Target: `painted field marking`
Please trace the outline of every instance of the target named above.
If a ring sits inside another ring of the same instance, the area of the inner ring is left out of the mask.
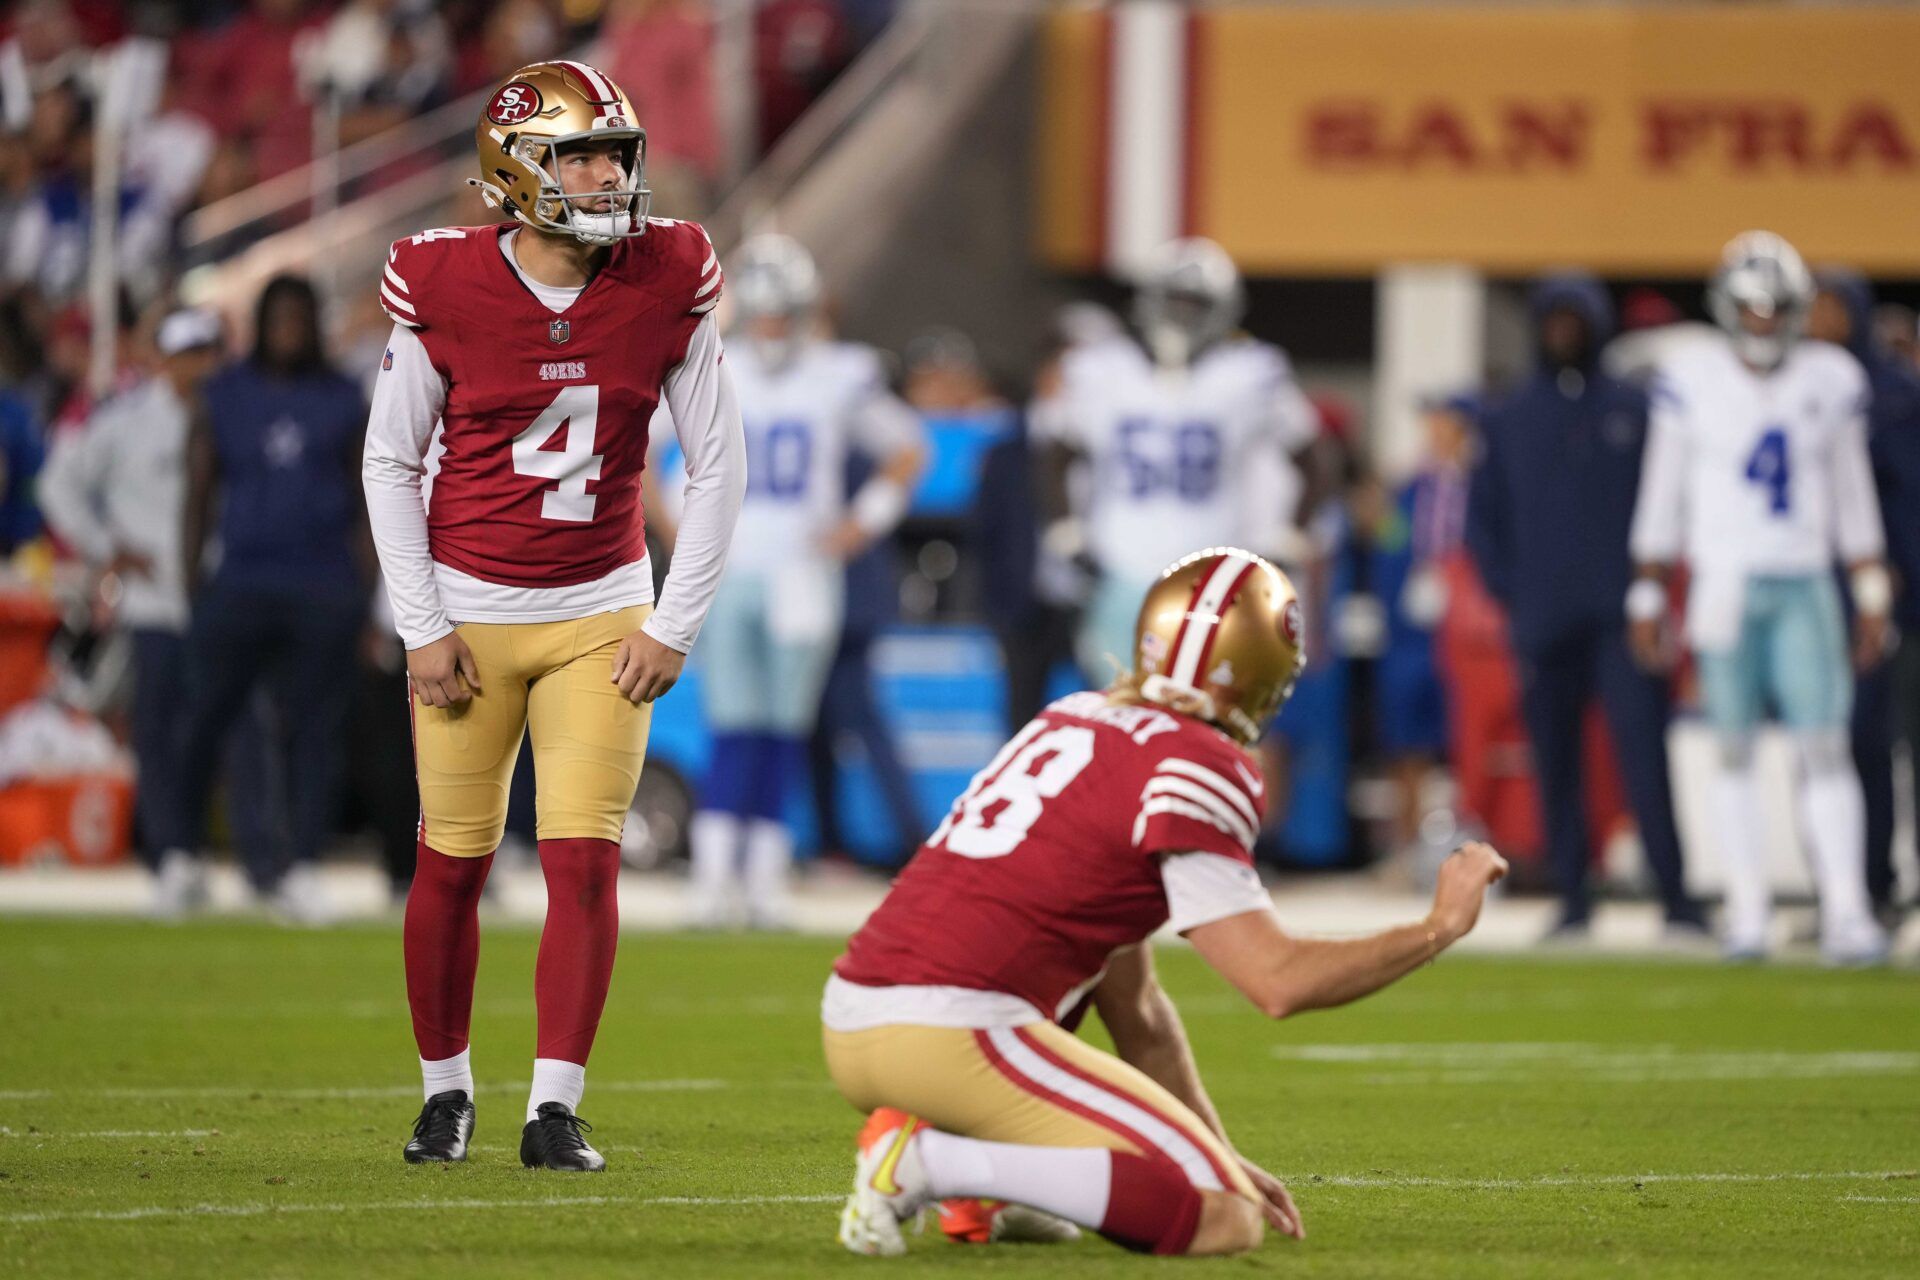
[[[27,1225],[64,1222],[105,1222],[198,1217],[251,1217],[281,1214],[311,1214],[439,1211],[469,1209],[539,1209],[617,1205],[646,1206],[755,1206],[792,1203],[807,1204],[839,1203],[845,1195],[779,1195],[750,1197],[708,1197],[686,1196],[634,1197],[587,1196],[540,1199],[494,1199],[426,1200],[364,1203],[275,1204],[255,1203],[230,1205],[152,1206],[121,1210],[61,1211],[0,1215],[0,1225]]]

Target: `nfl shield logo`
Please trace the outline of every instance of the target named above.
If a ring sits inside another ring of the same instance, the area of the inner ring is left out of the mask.
[[[564,319],[556,319],[550,322],[549,331],[550,340],[556,344],[563,344],[569,341],[570,335],[570,326],[568,321]]]

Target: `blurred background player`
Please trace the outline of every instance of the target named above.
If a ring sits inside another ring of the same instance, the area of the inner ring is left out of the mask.
[[[1563,275],[1542,280],[1529,299],[1537,366],[1519,386],[1480,416],[1481,448],[1468,499],[1467,542],[1486,588],[1506,611],[1545,818],[1550,862],[1562,903],[1554,937],[1574,941],[1588,936],[1592,911],[1589,877],[1593,845],[1588,829],[1582,783],[1593,762],[1583,758],[1584,724],[1595,693],[1604,709],[1670,932],[1698,935],[1702,920],[1685,887],[1665,746],[1670,697],[1666,680],[1634,665],[1619,604],[1632,576],[1628,539],[1645,438],[1646,393],[1603,372],[1599,360],[1614,321],[1605,287],[1588,275]]]
[[[1881,923],[1891,929],[1900,917],[1895,898],[1894,840],[1896,824],[1894,745],[1904,740],[1911,769],[1920,740],[1920,644],[1906,640],[1920,631],[1920,501],[1920,376],[1906,357],[1886,344],[1874,324],[1874,291],[1866,278],[1848,269],[1826,268],[1816,274],[1818,290],[1808,323],[1808,336],[1844,347],[1862,364],[1872,392],[1867,421],[1868,445],[1887,542],[1888,560],[1903,588],[1896,592],[1893,618],[1900,634],[1892,654],[1858,672],[1853,699],[1852,742],[1865,802],[1866,876],[1869,895]]]
[[[827,1066],[843,1097],[870,1117],[860,1136],[855,1185],[841,1217],[840,1241],[856,1254],[901,1254],[901,1223],[937,1200],[983,1198],[1026,1206],[1086,1227],[1136,1251],[1178,1255],[1239,1253],[1257,1246],[1267,1223],[1296,1239],[1305,1233],[1286,1187],[1234,1149],[1204,1087],[1177,1012],[1155,978],[1147,938],[1164,924],[1188,938],[1206,961],[1270,1017],[1349,1003],[1397,980],[1467,934],[1505,864],[1487,845],[1467,845],[1442,864],[1432,912],[1423,921],[1344,941],[1306,940],[1285,933],[1251,861],[1265,794],[1249,751],[1290,694],[1303,662],[1301,606],[1289,580],[1269,562],[1237,549],[1211,548],[1171,565],[1140,605],[1131,666],[1106,690],[1058,699],[1010,740],[970,785],[836,963],[822,1005]],[[1092,1007],[1116,1045],[1111,1056],[1072,1034]]]
[[[749,477],[737,535],[708,620],[702,693],[713,742],[712,763],[691,832],[693,924],[709,928],[732,921],[736,868],[743,865],[747,922],[758,928],[778,928],[788,924],[787,884],[794,849],[784,810],[791,788],[805,776],[805,751],[842,626],[845,563],[894,529],[906,512],[925,454],[919,417],[888,389],[882,359],[870,348],[823,337],[818,274],[808,251],[789,237],[766,233],[744,244],[729,272],[737,323],[730,362],[745,430]],[[856,450],[874,461],[875,472],[849,499],[844,490],[848,456]]]
[[[205,382],[222,363],[223,324],[212,311],[181,309],[164,316],[154,336],[160,363],[158,374],[103,405],[83,430],[70,432],[57,443],[39,480],[39,499],[49,524],[105,579],[111,579],[118,622],[131,633],[135,692],[130,712],[130,737],[138,772],[137,813],[141,857],[155,873],[155,914],[174,919],[206,897],[205,875],[199,859],[181,851],[164,861],[165,799],[175,791],[187,697],[188,605],[182,549],[189,436]]]
[[[1799,773],[1799,808],[1820,901],[1822,954],[1832,963],[1878,961],[1887,942],[1869,910],[1864,869],[1865,808],[1847,737],[1853,680],[1840,596],[1832,576],[1836,557],[1848,566],[1856,613],[1853,658],[1863,669],[1878,663],[1886,646],[1892,591],[1865,433],[1868,384],[1860,365],[1840,347],[1803,337],[1815,286],[1797,251],[1777,235],[1750,231],[1730,243],[1709,288],[1709,307],[1726,338],[1676,355],[1656,378],[1651,435],[1631,538],[1639,573],[1627,598],[1636,655],[1652,670],[1672,663],[1661,625],[1667,610],[1666,578],[1683,559],[1691,571],[1685,631],[1699,664],[1704,708],[1719,741],[1719,770],[1712,784],[1713,811],[1726,871],[1725,947],[1731,958],[1759,957],[1767,952],[1771,897],[1754,760],[1754,737],[1770,705],[1793,738]]]
[[[163,893],[174,869],[199,859],[220,751],[263,687],[274,710],[266,750],[267,777],[284,779],[288,838],[284,859],[247,868],[255,887],[295,920],[321,924],[333,914],[313,869],[330,830],[354,671],[354,656],[372,572],[356,478],[367,409],[358,387],[331,361],[316,291],[305,277],[286,275],[271,280],[258,298],[253,351],[208,380],[189,441],[181,572],[192,606],[185,712],[176,787],[163,804]]]
[[[1056,554],[1081,558],[1097,577],[1080,632],[1077,657],[1088,679],[1099,683],[1130,649],[1137,600],[1166,564],[1193,547],[1238,541],[1276,551],[1307,501],[1305,471],[1296,461],[1314,441],[1318,420],[1280,349],[1234,331],[1244,310],[1244,289],[1237,269],[1221,247],[1205,239],[1168,242],[1157,252],[1134,294],[1134,337],[1117,334],[1070,349],[1062,358],[1058,391],[1034,410],[1033,433],[1045,453],[1043,489],[1048,520],[1043,542]]]
[[[646,217],[645,137],[620,89],[587,64],[554,61],[521,68],[493,90],[476,128],[481,189],[510,219],[487,227],[436,229],[393,243],[379,291],[394,324],[374,397],[363,470],[368,510],[411,680],[422,824],[404,931],[409,1000],[427,1100],[404,1154],[409,1162],[464,1160],[475,1116],[468,1041],[478,944],[477,903],[505,825],[508,787],[523,737],[531,732],[537,781],[538,851],[549,899],[534,980],[539,1038],[520,1151],[522,1164],[577,1172],[604,1169],[576,1114],[617,948],[619,843],[644,760],[652,700],[672,687],[711,602],[746,482],[739,419],[712,314],[721,292],[720,264],[699,225]],[[676,559],[655,607],[639,494],[651,416],[663,398],[670,404],[689,473]],[[438,427],[443,452],[429,488],[426,457]]]

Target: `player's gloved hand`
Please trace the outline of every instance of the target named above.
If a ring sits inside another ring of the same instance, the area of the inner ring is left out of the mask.
[[[611,679],[628,699],[637,704],[647,703],[663,695],[678,681],[686,655],[673,649],[643,631],[636,630],[621,641],[613,662]]]
[[[476,662],[470,649],[456,631],[406,654],[407,670],[414,695],[427,705],[443,709],[467,701],[473,694],[481,691]]]
[[[1301,1216],[1289,1193],[1280,1180],[1245,1158],[1240,1156],[1240,1164],[1260,1196],[1263,1215],[1270,1226],[1285,1235],[1302,1241],[1306,1234]]]
[[[1449,945],[1471,931],[1477,921],[1488,889],[1508,873],[1508,862],[1485,842],[1472,841],[1463,845],[1444,860],[1439,870],[1433,908],[1428,918],[1429,925],[1437,934],[1440,945]]]

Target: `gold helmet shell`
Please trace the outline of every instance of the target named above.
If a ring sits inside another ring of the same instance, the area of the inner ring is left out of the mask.
[[[1211,548],[1185,557],[1167,569],[1148,591],[1136,624],[1133,670],[1122,676],[1117,688],[1140,699],[1207,720],[1243,744],[1255,743],[1290,695],[1305,661],[1304,619],[1298,594],[1285,574],[1265,558],[1236,548]]]
[[[543,233],[569,236],[590,244],[603,245],[644,234],[651,193],[645,185],[645,132],[636,122],[629,99],[609,77],[582,61],[552,61],[528,65],[512,73],[490,94],[475,131],[480,177],[468,181],[479,188],[486,202]],[[556,156],[567,144],[613,139],[622,142],[625,185],[610,192],[563,193]],[[595,212],[584,204],[613,195],[611,212]]]

